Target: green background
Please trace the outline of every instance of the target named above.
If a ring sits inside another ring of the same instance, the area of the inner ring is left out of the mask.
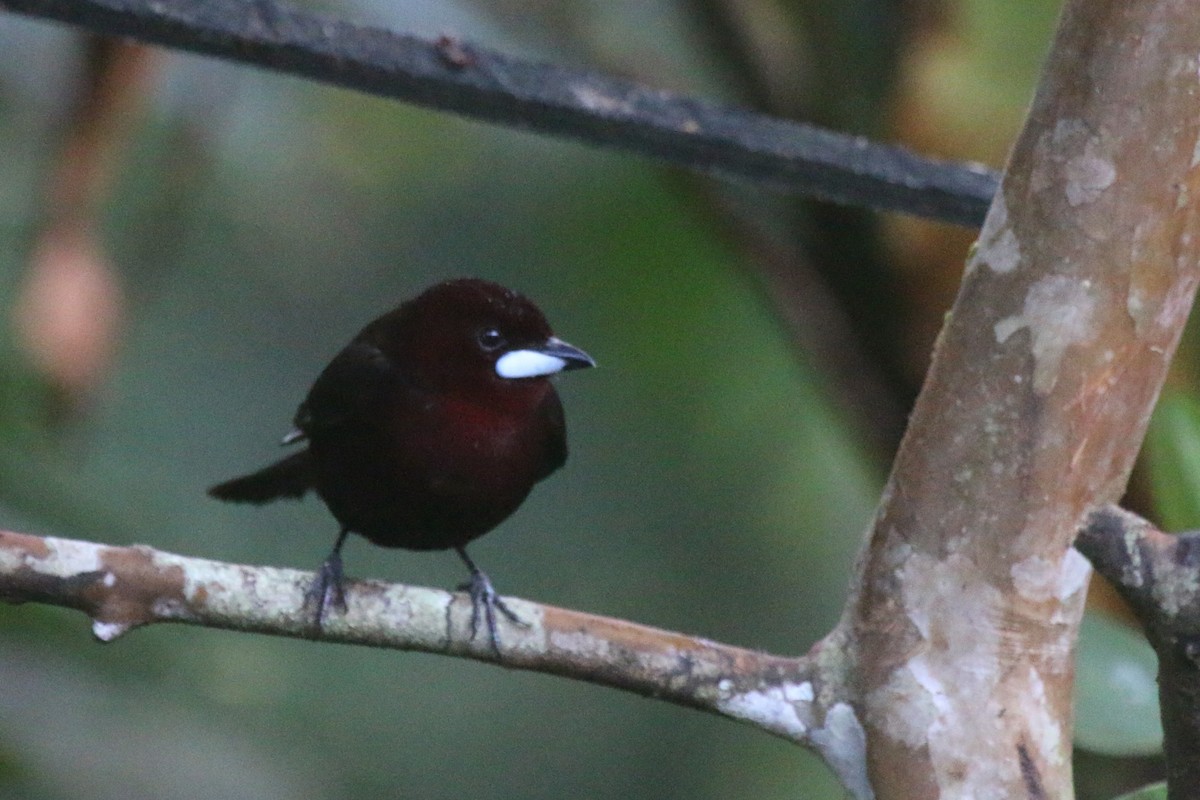
[[[105,241],[127,297],[125,326],[116,366],[84,415],[65,425],[45,426],[39,384],[10,340],[0,350],[0,525],[16,530],[154,547],[207,558],[314,569],[333,543],[336,527],[318,500],[252,509],[206,499],[205,486],[272,460],[297,404],[322,366],[365,322],[438,279],[473,274],[513,286],[539,301],[559,335],[594,355],[600,368],[560,379],[573,453],[566,467],[539,487],[516,515],[471,550],[502,592],[784,654],[804,653],[834,622],[888,463],[865,447],[814,364],[793,348],[739,252],[677,175],[643,160],[493,127],[178,53],[168,57],[106,209]],[[750,728],[607,689],[446,658],[166,626],[139,631],[107,647],[92,642],[85,617],[58,608],[0,606],[0,794],[7,798],[835,798],[841,793],[814,756]],[[328,9],[331,13],[432,37],[448,29],[512,53],[604,69],[710,97],[740,100],[727,64],[694,36],[697,3],[378,4]],[[6,317],[21,276],[77,43],[67,29],[0,14],[0,310]],[[1053,22],[1055,3],[949,2],[967,55],[939,72],[943,101],[1018,123]],[[887,2],[780,4],[801,36],[827,47],[817,75],[861,69],[859,90],[814,92],[813,113],[867,133],[883,129],[876,104],[898,66],[881,20]],[[349,574],[450,588],[464,577],[453,554],[379,550],[355,538],[344,552]]]

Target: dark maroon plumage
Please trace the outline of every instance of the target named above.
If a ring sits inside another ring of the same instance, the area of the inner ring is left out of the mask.
[[[463,279],[438,284],[367,325],[321,373],[295,415],[295,428],[284,443],[307,440],[307,448],[257,472],[211,487],[210,495],[227,501],[262,503],[315,490],[343,528],[310,593],[319,623],[329,604],[342,605],[340,549],[348,532],[358,533],[379,546],[424,550],[455,549],[472,572],[473,633],[481,605],[495,645],[495,607],[512,617],[465,551],[466,544],[491,530],[515,511],[535,484],[563,465],[568,453],[561,400],[547,376],[559,371],[594,366],[584,352],[556,339],[541,311],[522,295],[485,280]]]

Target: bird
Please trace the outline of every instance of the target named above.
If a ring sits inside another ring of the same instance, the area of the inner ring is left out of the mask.
[[[482,278],[459,278],[438,283],[366,325],[322,370],[293,417],[294,428],[283,437],[282,445],[303,448],[262,469],[212,486],[207,494],[222,501],[258,504],[317,493],[340,526],[336,540],[305,596],[305,607],[316,606],[313,621],[318,629],[332,609],[346,611],[342,549],[351,532],[379,546],[420,551],[455,550],[471,576],[459,589],[468,591],[472,604],[471,639],[475,639],[482,613],[493,650],[499,651],[496,610],[516,624],[523,624],[497,594],[489,578],[469,556],[465,546],[502,523],[523,503],[533,486],[563,466],[568,455],[563,404],[549,377],[559,372],[594,367],[596,362],[584,351],[556,337],[541,310],[524,295]]]

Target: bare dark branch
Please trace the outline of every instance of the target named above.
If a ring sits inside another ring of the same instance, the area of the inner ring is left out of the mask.
[[[997,176],[989,169],[928,160],[898,148],[616,80],[598,73],[524,61],[447,37],[431,41],[296,11],[266,0],[0,0],[0,9],[66,22],[99,32],[252,64],[352,89],[511,126],[646,155],[720,177],[751,181],[781,191],[811,195],[839,203],[907,213],[970,226],[979,225],[998,183]]]
[[[1174,535],[1164,533],[1140,517],[1112,505],[1091,512],[1079,534],[1075,546],[1092,562],[1096,570],[1113,584],[1133,609],[1159,659],[1159,692],[1167,769],[1168,797],[1172,800],[1200,797],[1200,587],[1195,580],[1200,562],[1200,532],[1195,531]]]

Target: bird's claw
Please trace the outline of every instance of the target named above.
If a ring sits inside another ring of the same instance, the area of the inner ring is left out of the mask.
[[[319,568],[311,585],[304,595],[304,609],[313,609],[313,618],[315,626],[320,630],[324,619],[332,607],[345,614],[347,607],[343,583],[343,571],[342,560],[339,554],[333,553]]]
[[[496,618],[497,609],[511,622],[519,627],[528,628],[529,624],[512,611],[496,592],[488,576],[481,571],[473,571],[468,582],[458,587],[462,591],[467,591],[472,603],[471,626],[471,641],[475,639],[478,631],[481,613],[484,618],[493,651],[499,656],[499,637]]]

